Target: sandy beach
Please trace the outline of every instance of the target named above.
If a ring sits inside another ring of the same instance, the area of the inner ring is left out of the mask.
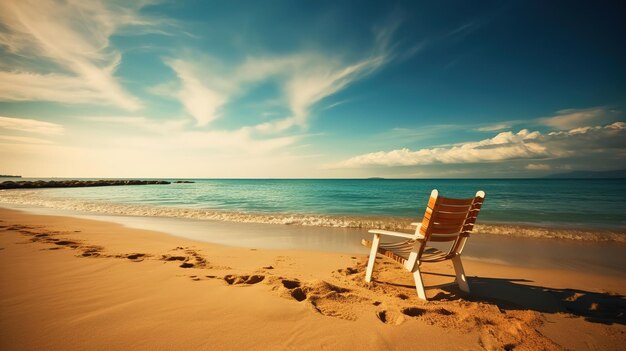
[[[5,350],[206,349],[322,349],[405,350],[409,349],[518,350],[620,350],[626,341],[625,308],[626,278],[621,275],[503,265],[466,259],[465,264],[472,290],[472,295],[463,294],[452,284],[453,272],[450,262],[422,266],[429,302],[418,300],[411,276],[389,259],[380,257],[372,285],[363,281],[366,256],[324,252],[243,248],[204,243],[157,232],[127,228],[118,224],[67,217],[35,215],[13,210],[0,209],[0,348]]]

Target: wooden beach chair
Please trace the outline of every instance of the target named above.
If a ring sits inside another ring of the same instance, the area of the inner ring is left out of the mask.
[[[420,264],[424,262],[438,262],[446,260],[452,260],[456,275],[456,281],[462,291],[469,292],[469,287],[460,257],[465,244],[474,226],[476,219],[484,200],[485,195],[484,191],[478,191],[474,198],[464,199],[453,199],[440,196],[435,188],[431,193],[423,219],[421,223],[411,223],[416,227],[415,234],[411,234],[377,229],[368,231],[374,234],[373,242],[363,240],[363,244],[371,248],[365,278],[366,282],[371,282],[377,252],[385,255],[397,261],[413,274],[419,298],[426,300],[423,282],[420,271]],[[450,249],[445,252],[426,245],[430,242],[451,242]],[[408,239],[400,242],[388,243],[380,242],[381,235]]]

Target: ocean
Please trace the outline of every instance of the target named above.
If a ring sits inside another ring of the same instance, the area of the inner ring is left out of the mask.
[[[485,233],[592,240],[609,240],[626,241],[626,181],[622,179],[189,179],[195,183],[160,185],[8,190],[0,192],[0,203],[37,206],[85,212],[119,215],[172,217],[262,223],[337,227],[407,229],[410,222],[421,219],[431,190],[437,188],[442,196],[468,198],[483,189],[486,193],[486,200],[478,220],[477,230]]]

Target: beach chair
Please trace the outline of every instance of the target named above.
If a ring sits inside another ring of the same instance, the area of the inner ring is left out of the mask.
[[[407,270],[413,274],[419,298],[426,300],[423,282],[420,271],[420,264],[424,262],[438,262],[446,260],[452,260],[456,275],[456,281],[462,291],[469,293],[469,287],[460,257],[465,244],[474,226],[476,219],[484,200],[485,195],[484,191],[478,191],[474,198],[464,199],[453,199],[440,196],[435,188],[431,194],[422,222],[410,224],[416,227],[415,233],[411,234],[377,229],[368,231],[374,235],[373,242],[363,240],[363,244],[371,248],[365,277],[366,283],[371,281],[377,253],[390,257],[404,266]],[[446,252],[426,245],[430,242],[450,242],[450,248]],[[400,242],[385,243],[380,242],[380,235],[408,239]]]

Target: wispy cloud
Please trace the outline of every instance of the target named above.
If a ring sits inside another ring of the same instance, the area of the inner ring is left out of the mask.
[[[189,152],[195,152],[199,150],[206,152],[210,150],[228,154],[245,153],[258,155],[291,145],[301,139],[301,135],[281,137],[259,138],[254,136],[254,130],[249,128],[241,128],[233,131],[219,130],[200,131],[196,130],[190,131],[185,127],[190,123],[183,119],[178,119],[159,121],[140,116],[81,116],[82,120],[104,124],[110,127],[117,127],[122,126],[126,129],[130,128],[139,129],[158,135],[141,136],[136,134],[131,137],[125,137],[113,138],[114,144],[127,145],[125,146],[156,150],[171,149],[183,149]]]
[[[81,78],[56,74],[42,74],[26,72],[6,72],[0,72],[0,100],[7,101],[47,101],[67,103],[91,103],[106,104],[111,102],[101,92],[90,85],[85,83]]]
[[[586,155],[593,155],[598,158],[605,154],[612,156],[616,156],[615,150],[626,150],[626,123],[619,122],[604,126],[587,127],[543,134],[537,131],[531,132],[525,129],[516,133],[510,132],[502,132],[491,138],[479,141],[457,144],[450,147],[428,148],[412,151],[406,148],[394,150],[387,152],[382,151],[355,156],[334,166],[352,168],[379,166],[387,167],[392,166],[411,166],[437,164],[452,164],[498,162],[519,159],[546,159],[563,158]]]
[[[199,126],[204,126],[208,124],[219,117],[220,108],[227,102],[227,95],[209,87],[203,81],[211,81],[211,77],[197,74],[194,70],[193,65],[189,62],[182,60],[171,60],[167,62],[171,68],[175,71],[182,85],[181,89],[175,93],[177,97],[191,116],[195,118]]]
[[[144,130],[149,132],[161,134],[174,133],[181,132],[188,123],[186,120],[180,119],[166,120],[162,121],[149,118],[142,116],[81,116],[80,119],[86,121],[102,123],[111,126],[124,126],[126,129],[131,128]]]
[[[239,62],[221,61],[215,57],[198,59],[182,58],[164,60],[177,74],[180,84],[177,89],[170,83],[152,87],[152,92],[173,97],[179,100],[189,114],[196,119],[199,126],[205,126],[221,116],[225,105],[261,82],[271,81],[278,85],[281,95],[280,100],[291,113],[287,116],[280,116],[270,121],[253,126],[249,126],[259,132],[280,132],[293,127],[307,128],[312,108],[324,99],[341,91],[354,82],[377,70],[392,58],[389,42],[391,33],[382,29],[375,37],[375,43],[370,52],[362,53],[363,58],[352,61],[342,60],[338,55],[308,51],[276,56],[250,56]]]
[[[53,135],[62,133],[64,129],[61,125],[53,123],[23,118],[0,117],[0,129],[12,130],[17,131],[25,132],[48,135]]]
[[[487,132],[500,131],[506,129],[508,129],[512,127],[512,123],[496,123],[498,124],[486,125],[475,129],[475,131],[483,132]]]
[[[536,121],[540,124],[564,130],[578,127],[604,123],[614,122],[620,114],[620,112],[616,110],[603,107],[593,107],[595,108],[581,109],[566,109],[558,111],[556,115],[547,117],[538,118]]]
[[[531,164],[533,163],[526,165],[525,169],[532,171],[548,171],[552,169],[552,168],[550,165],[546,164]]]
[[[137,110],[142,106],[141,102],[125,90],[114,75],[115,71],[121,60],[121,53],[110,45],[110,37],[121,28],[131,26],[138,28],[151,27],[153,21],[140,16],[137,11],[145,2],[131,3],[116,3],[104,1],[86,1],[72,0],[61,2],[43,0],[39,1],[30,1],[9,0],[0,2],[0,44],[9,54],[31,58],[36,57],[45,62],[53,63],[59,68],[55,73],[39,71],[40,64],[3,72],[3,78],[0,82],[0,100],[45,100],[69,103],[108,103],[127,110]],[[68,89],[61,92],[59,87]]]

